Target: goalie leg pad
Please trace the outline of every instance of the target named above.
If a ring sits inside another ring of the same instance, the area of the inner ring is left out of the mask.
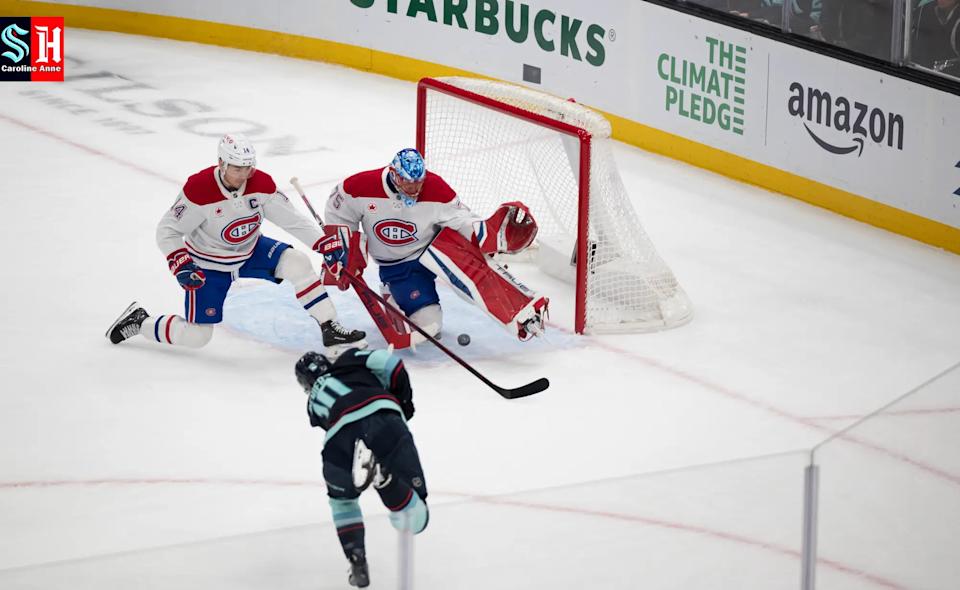
[[[386,309],[386,314],[394,329],[399,334],[403,334],[409,332],[407,325],[398,315],[387,310]],[[396,301],[394,300],[390,291],[390,287],[385,283],[381,283],[380,288],[381,296],[389,303],[396,305]]]
[[[419,326],[432,337],[437,337],[440,332],[442,325],[442,310],[440,304],[431,304],[418,310],[409,316],[411,320]]]
[[[513,277],[510,273],[483,255],[479,248],[457,232],[449,228],[443,228],[420,258],[423,266],[448,282],[460,296],[478,306],[510,332],[516,334],[522,339],[527,339],[529,331],[523,328],[524,323],[540,317],[547,304],[546,298],[540,297]]]

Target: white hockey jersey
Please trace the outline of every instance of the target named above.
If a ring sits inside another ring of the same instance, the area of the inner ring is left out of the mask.
[[[159,221],[156,237],[158,245],[165,256],[185,247],[198,265],[205,269],[229,272],[237,270],[252,254],[261,234],[260,227],[264,219],[270,220],[313,249],[323,234],[318,226],[295,209],[284,194],[278,191],[275,183],[269,175],[258,170],[236,191],[231,191],[222,184],[217,167],[213,166],[193,175],[188,179],[174,204]]]
[[[332,192],[326,205],[324,221],[328,224],[343,224],[356,232],[361,224],[367,239],[369,255],[380,265],[389,265],[416,259],[443,227],[450,227],[469,239],[473,237],[473,223],[479,220],[460,200],[455,191],[438,175],[428,171],[419,197],[412,206],[406,205],[387,179],[389,167],[358,173],[344,180]]]

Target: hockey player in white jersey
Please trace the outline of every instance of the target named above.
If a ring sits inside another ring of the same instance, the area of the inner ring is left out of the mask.
[[[211,340],[214,325],[222,321],[223,303],[233,281],[239,277],[256,278],[279,282],[286,280],[292,283],[298,300],[320,326],[326,348],[365,347],[364,332],[344,329],[336,320],[336,312],[321,281],[307,255],[260,233],[264,218],[283,228],[310,248],[315,250],[324,235],[319,227],[296,210],[268,174],[256,169],[256,153],[250,141],[241,135],[225,135],[218,145],[218,165],[207,168],[189,178],[172,206],[162,217],[157,228],[156,239],[170,270],[185,292],[185,316],[167,315],[151,316],[134,301],[105,334],[115,345],[138,334],[158,343],[200,348]]]
[[[418,150],[407,148],[398,152],[390,165],[349,176],[333,190],[326,205],[325,218],[328,235],[319,249],[332,273],[348,272],[358,276],[362,270],[363,257],[349,255],[349,242],[343,234],[357,231],[362,226],[370,256],[378,263],[383,294],[393,301],[413,321],[433,335],[438,335],[442,324],[442,313],[435,285],[436,276],[444,279],[464,299],[476,305],[511,333],[524,341],[542,332],[549,299],[532,292],[491,259],[495,253],[517,253],[529,246],[536,234],[537,224],[525,205],[518,202],[503,203],[487,220],[480,219],[462,203],[454,190],[437,174],[428,171]]]

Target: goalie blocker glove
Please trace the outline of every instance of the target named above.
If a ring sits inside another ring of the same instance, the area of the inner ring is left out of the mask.
[[[167,260],[170,270],[184,290],[191,291],[198,289],[205,284],[205,275],[202,269],[198,267],[186,249],[182,249],[172,252],[167,256]]]
[[[325,277],[324,284],[336,284],[340,290],[348,290],[350,282],[344,273],[356,277],[362,275],[367,263],[366,256],[366,238],[361,233],[352,231],[344,225],[331,225],[324,226],[325,236],[318,241],[315,250],[324,257]]]
[[[531,244],[537,235],[538,227],[536,222],[526,205],[518,201],[502,203],[495,212],[486,220],[474,223],[475,242],[484,254],[491,255],[499,253],[514,254],[524,250]]]

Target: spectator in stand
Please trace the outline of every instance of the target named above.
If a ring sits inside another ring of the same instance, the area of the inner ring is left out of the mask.
[[[824,41],[853,51],[865,55],[888,61],[890,57],[893,24],[892,17],[892,0],[823,0],[819,27],[816,31]]]
[[[779,28],[782,20],[783,0],[730,0],[728,3],[728,11],[735,15],[768,24]]]
[[[793,0],[789,23],[789,31],[793,33],[810,37],[819,40],[823,40],[819,33],[819,27],[822,8],[822,0]]]
[[[937,70],[955,77],[960,77],[960,24],[960,0],[932,0],[922,4],[915,9],[911,45],[911,57],[913,62],[919,65]]]
[[[781,22],[783,0],[688,0],[693,4],[714,10],[761,22],[772,26],[779,27]]]

